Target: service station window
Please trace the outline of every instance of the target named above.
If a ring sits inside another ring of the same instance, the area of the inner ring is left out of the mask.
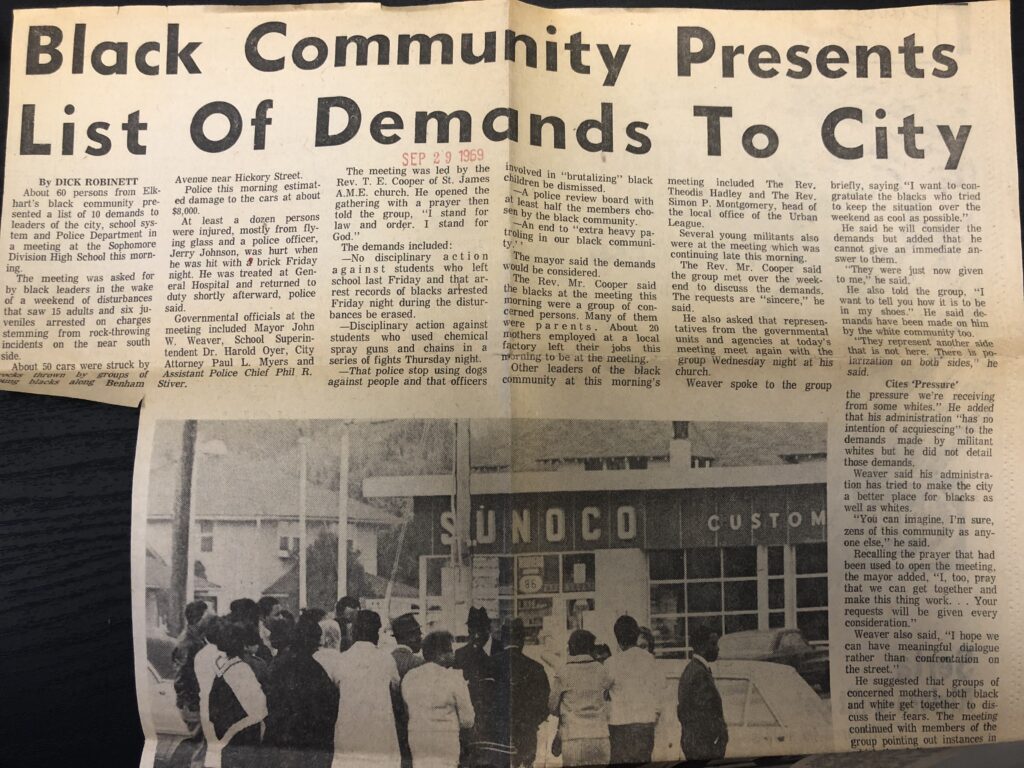
[[[688,635],[698,623],[711,627],[720,634],[758,628],[757,547],[744,547],[649,551],[652,628],[656,636],[659,655],[680,656],[689,648]]]
[[[784,546],[768,546],[768,564],[769,628],[781,628],[785,626],[785,596],[784,563]]]
[[[595,592],[596,580],[595,554],[591,553],[584,553],[580,554],[567,554],[562,556],[562,592]]]
[[[827,545],[823,543],[796,544],[795,551],[796,573],[796,607],[797,625],[802,631],[807,641],[813,645],[828,645],[828,594],[827,571]]]

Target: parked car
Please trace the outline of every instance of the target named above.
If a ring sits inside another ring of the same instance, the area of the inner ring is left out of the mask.
[[[147,660],[161,678],[168,680],[173,680],[175,673],[173,658],[173,653],[177,643],[175,638],[158,629],[151,629],[147,634]]]
[[[807,683],[825,693],[830,692],[830,682],[828,649],[810,646],[799,629],[783,628],[779,629],[754,630],[731,633],[721,636],[719,643],[719,660],[744,660],[773,662],[793,667]]]
[[[175,670],[172,655],[176,642],[173,638],[159,631],[151,631],[147,636],[147,659],[145,679],[136,681],[149,704],[149,714],[153,729],[157,735],[154,764],[158,768],[182,764],[181,760],[174,758],[179,749],[188,750],[181,745],[189,737],[190,733],[177,708],[174,681]]]
[[[151,662],[147,666],[147,676],[148,696],[154,729],[159,734],[165,734],[175,736],[189,736],[189,731],[182,718],[176,704],[176,694],[173,681],[162,677]]]
[[[712,673],[723,702],[723,711],[729,731],[726,758],[779,755],[795,755],[826,751],[832,746],[832,724],[829,706],[791,666],[768,662],[720,659],[712,665]],[[662,760],[678,759],[681,754],[679,725],[676,715],[678,681],[686,661],[660,662],[673,665],[667,671],[662,714],[656,730],[655,759]]]

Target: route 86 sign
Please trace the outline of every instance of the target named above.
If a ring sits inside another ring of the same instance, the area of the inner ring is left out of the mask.
[[[518,573],[517,586],[519,594],[535,594],[541,592],[544,586],[544,556],[519,556],[518,561]]]
[[[543,586],[543,578],[539,573],[531,574],[520,575],[518,586],[519,593],[524,594],[535,594],[540,592]]]

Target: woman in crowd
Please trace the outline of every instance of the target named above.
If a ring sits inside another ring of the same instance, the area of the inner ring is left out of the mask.
[[[276,768],[329,768],[332,762],[334,733],[340,692],[313,656],[320,646],[321,629],[317,622],[302,616],[292,631],[289,647],[276,656],[266,690],[268,714],[264,745],[267,757],[266,765]],[[270,638],[274,638],[274,626],[272,622]]]
[[[452,634],[445,632],[432,632],[422,641],[422,653],[426,663],[409,671],[402,682],[402,696],[409,713],[408,738],[413,764],[417,768],[451,768],[458,765],[460,752],[459,730],[474,727],[475,716],[466,681],[460,672],[452,668],[454,658]]]
[[[208,743],[205,764],[206,768],[251,768],[258,758],[258,750],[262,738],[263,722],[267,716],[266,698],[253,670],[242,658],[245,651],[246,629],[233,622],[224,622],[216,632],[216,647],[223,655],[217,658],[215,675],[210,688],[207,711],[209,731],[213,736]]]
[[[609,764],[610,748],[608,722],[608,692],[611,686],[611,681],[603,665],[594,658],[595,637],[591,632],[579,629],[572,632],[568,641],[568,659],[555,675],[551,688],[549,710],[559,719],[558,736],[563,766],[583,766]]]

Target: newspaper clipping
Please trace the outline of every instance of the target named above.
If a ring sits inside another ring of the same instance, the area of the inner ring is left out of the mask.
[[[566,10],[487,0],[436,6],[128,7],[22,11],[15,14],[0,255],[0,387],[143,407],[135,475],[132,545],[136,677],[146,739],[143,767],[571,766],[978,744],[1024,738],[1024,666],[1013,642],[1021,625],[1019,493],[1022,284],[1008,1],[862,11]]]

